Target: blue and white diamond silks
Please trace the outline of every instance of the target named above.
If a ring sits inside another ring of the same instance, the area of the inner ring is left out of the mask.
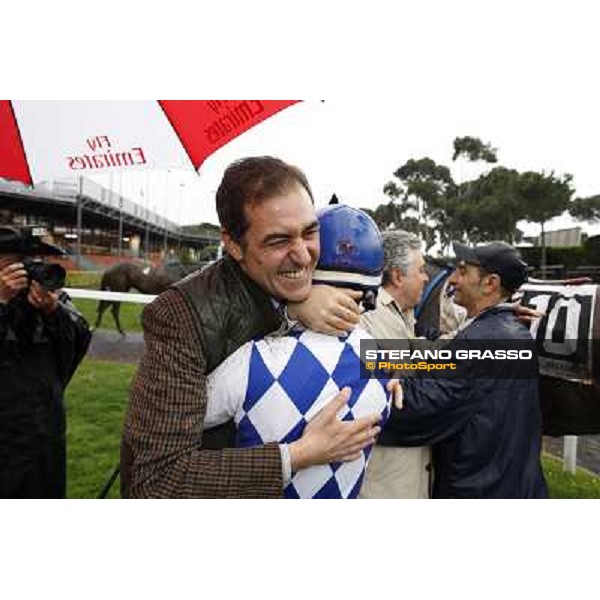
[[[365,331],[357,327],[347,338],[338,338],[309,331],[295,332],[279,337],[271,336],[246,344],[219,366],[207,379],[208,403],[205,427],[211,427],[234,418],[237,428],[237,446],[245,447],[260,445],[270,442],[289,443],[300,438],[307,423],[344,387],[351,387],[351,395],[347,405],[338,415],[342,420],[352,420],[368,414],[380,413],[384,424],[389,415],[390,399],[385,387],[388,379],[361,378],[360,339],[371,339]],[[360,459],[350,462],[316,466],[296,472],[283,492],[286,498],[356,498],[359,492],[371,447],[362,451]]]

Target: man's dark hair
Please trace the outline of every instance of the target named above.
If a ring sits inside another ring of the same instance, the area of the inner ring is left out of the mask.
[[[221,226],[227,231],[236,242],[240,241],[247,230],[249,226],[246,216],[245,207],[285,193],[295,184],[304,187],[314,204],[312,192],[305,174],[297,167],[290,165],[279,159],[269,156],[245,158],[232,163],[226,170],[216,194],[217,212]]]

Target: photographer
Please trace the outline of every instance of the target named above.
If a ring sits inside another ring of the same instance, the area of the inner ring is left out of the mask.
[[[30,230],[0,226],[0,498],[63,498],[66,491],[66,456],[64,390],[86,352],[90,339],[90,332],[87,323],[71,304],[67,295],[59,290],[64,284],[65,270],[58,265],[45,264],[31,257],[64,254],[59,248],[45,243]]]

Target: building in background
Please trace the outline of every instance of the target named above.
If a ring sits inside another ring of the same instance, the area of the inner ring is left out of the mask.
[[[545,232],[545,239],[546,247],[553,247],[557,248],[581,246],[582,242],[582,227],[573,227],[559,230]],[[523,242],[527,242],[533,245],[534,247],[541,246],[541,235],[537,235],[537,236],[525,237]]]
[[[172,255],[184,255],[193,261],[200,259],[206,248],[218,246],[219,242],[218,234],[210,230],[200,233],[192,233],[145,207],[93,181],[83,178],[79,180],[61,180],[30,188],[21,184],[0,179],[0,223],[7,225],[33,225],[45,227],[53,242],[62,247],[72,256],[72,262],[80,263],[81,268],[94,268],[96,262],[100,268],[118,260],[140,258],[159,264]]]

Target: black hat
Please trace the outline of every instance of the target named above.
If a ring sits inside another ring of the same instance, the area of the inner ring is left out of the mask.
[[[67,253],[57,246],[43,242],[41,238],[46,233],[43,228],[35,227],[24,227],[20,228],[14,227],[0,226],[0,253],[7,254],[17,254],[26,256],[49,255],[63,255]]]
[[[520,258],[516,249],[504,242],[493,242],[486,245],[471,248],[456,241],[453,246],[457,261],[463,261],[467,263],[477,265],[489,273],[493,273],[499,275],[503,286],[509,290],[515,290],[528,280],[527,264]]]

